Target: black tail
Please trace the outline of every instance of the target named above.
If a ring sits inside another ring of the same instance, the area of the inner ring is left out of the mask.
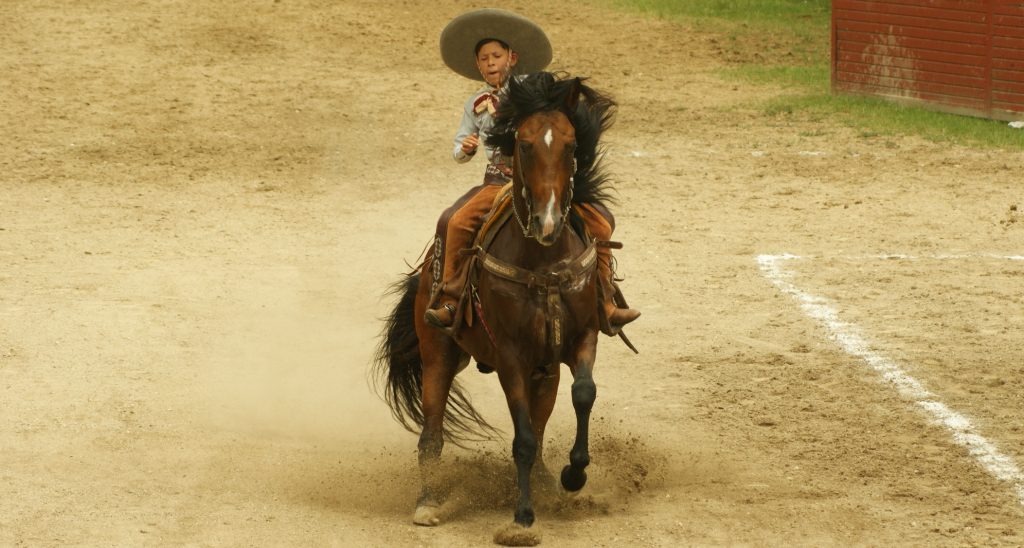
[[[409,431],[418,434],[422,429],[424,422],[421,402],[422,388],[422,359],[414,323],[415,301],[420,280],[419,272],[413,272],[393,286],[390,293],[399,295],[399,300],[394,310],[387,317],[375,355],[374,366],[378,389],[383,388],[383,398],[390,407],[393,417]],[[480,416],[456,380],[450,391],[444,419],[444,439],[462,447],[465,442],[491,439],[499,433]]]

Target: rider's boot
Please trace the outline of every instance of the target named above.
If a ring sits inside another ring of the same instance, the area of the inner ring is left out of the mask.
[[[616,335],[620,332],[622,327],[630,323],[640,317],[641,313],[637,310],[628,307],[617,285],[613,279],[614,274],[611,268],[611,252],[609,248],[598,247],[598,265],[599,283],[601,283],[603,301],[602,305],[607,319],[607,328],[602,325],[602,331],[606,334],[612,336]]]
[[[608,318],[609,328],[605,333],[609,335],[615,335],[620,331],[623,326],[630,323],[640,317],[641,312],[631,308],[619,308],[612,302],[606,299],[605,306],[605,310]]]
[[[452,296],[461,294],[461,290],[456,292],[454,288],[450,288],[451,282],[446,282],[438,299],[437,305],[433,308],[428,309],[424,314],[424,318],[426,322],[435,327],[444,329],[449,328],[454,324],[455,316],[457,309],[457,297]]]

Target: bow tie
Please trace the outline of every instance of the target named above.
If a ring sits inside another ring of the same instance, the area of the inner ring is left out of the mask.
[[[486,110],[493,116],[496,112],[498,101],[497,95],[489,92],[485,92],[474,101],[473,107],[474,113],[481,114]]]

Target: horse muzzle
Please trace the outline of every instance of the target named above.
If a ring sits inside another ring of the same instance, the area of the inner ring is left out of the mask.
[[[535,216],[534,220],[533,233],[537,241],[542,245],[549,246],[555,243],[561,231],[563,222],[561,218],[557,217],[553,219],[547,219],[543,220]]]
[[[542,245],[549,246],[555,243],[561,231],[564,220],[564,215],[553,191],[541,210],[533,214],[531,221],[533,225],[533,233],[537,241]]]

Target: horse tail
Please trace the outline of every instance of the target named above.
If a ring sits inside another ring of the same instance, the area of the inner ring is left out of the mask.
[[[419,341],[415,329],[414,318],[415,302],[420,276],[415,272],[406,276],[391,287],[389,294],[397,294],[399,299],[395,307],[384,320],[384,326],[374,359],[377,385],[394,418],[408,430],[415,432],[414,427],[424,425],[420,398],[422,391],[422,360],[419,349]]]
[[[422,406],[422,372],[423,362],[415,327],[415,303],[420,281],[419,271],[414,271],[395,284],[388,293],[400,295],[394,310],[384,319],[384,326],[374,359],[377,385],[390,409],[393,417],[407,430],[417,434],[421,432],[424,425]],[[464,448],[464,442],[492,439],[498,433],[476,410],[456,379],[451,387],[445,413],[443,432],[445,439]]]

